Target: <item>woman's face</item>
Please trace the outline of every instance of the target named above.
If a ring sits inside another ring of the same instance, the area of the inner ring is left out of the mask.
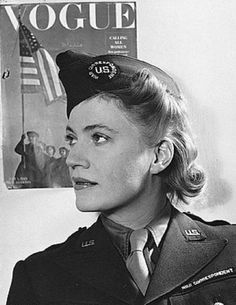
[[[81,103],[72,109],[68,123],[66,134],[66,138],[70,147],[70,151],[67,160],[76,196],[76,204],[78,209],[82,211],[114,211],[125,208],[131,205],[135,207],[141,202],[144,204],[151,192],[151,180],[150,167],[153,157],[153,150],[145,145],[143,141],[140,133],[136,126],[129,121],[124,114],[115,104],[115,100],[107,101],[101,97],[96,96]]]

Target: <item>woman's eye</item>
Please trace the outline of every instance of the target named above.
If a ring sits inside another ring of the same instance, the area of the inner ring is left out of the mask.
[[[96,133],[92,135],[92,139],[95,143],[96,144],[103,144],[107,142],[108,141],[108,137],[107,136]]]
[[[74,137],[70,135],[66,135],[65,138],[65,140],[69,146],[70,146],[76,143],[77,139]]]

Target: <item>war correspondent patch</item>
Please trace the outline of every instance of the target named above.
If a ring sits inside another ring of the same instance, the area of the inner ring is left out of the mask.
[[[181,290],[185,290],[196,286],[202,283],[210,280],[213,279],[220,277],[222,277],[229,274],[234,273],[234,268],[229,268],[224,270],[218,271],[214,273],[208,275],[195,281],[189,283],[181,287]]]
[[[96,61],[89,66],[88,69],[88,73],[91,78],[96,81],[101,82],[105,82],[113,79],[118,73],[118,67],[113,63],[109,61],[101,60],[97,61]]]

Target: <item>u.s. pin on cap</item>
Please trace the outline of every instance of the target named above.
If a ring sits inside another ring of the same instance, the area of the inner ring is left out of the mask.
[[[61,53],[57,56],[56,61],[60,69],[59,76],[65,89],[67,96],[67,116],[69,117],[71,111],[76,105],[100,92],[106,92],[119,89],[129,88],[133,76],[139,71],[145,68],[151,73],[160,81],[165,84],[169,92],[179,97],[180,95],[180,90],[174,80],[166,73],[160,69],[148,63],[131,57],[119,55],[108,54],[96,56],[92,56],[82,53],[76,53],[72,51],[68,51]]]

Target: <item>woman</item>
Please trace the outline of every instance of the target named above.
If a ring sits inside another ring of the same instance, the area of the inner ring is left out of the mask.
[[[177,86],[171,78],[161,70],[147,63],[132,58],[115,55],[105,55],[93,57],[68,51],[59,55],[56,60],[60,68],[60,77],[66,90],[68,102],[67,106],[68,124],[66,130],[66,139],[71,148],[67,160],[75,192],[77,208],[81,211],[97,211],[101,213],[96,223],[89,228],[82,228],[61,245],[55,245],[20,262],[16,265],[7,305],[24,304],[149,304],[155,305],[180,304],[236,304],[235,251],[235,231],[232,226],[222,221],[207,223],[195,216],[181,213],[172,205],[182,202],[187,203],[189,197],[197,196],[203,187],[205,180],[204,174],[195,163],[197,153],[191,134],[184,104]]]

